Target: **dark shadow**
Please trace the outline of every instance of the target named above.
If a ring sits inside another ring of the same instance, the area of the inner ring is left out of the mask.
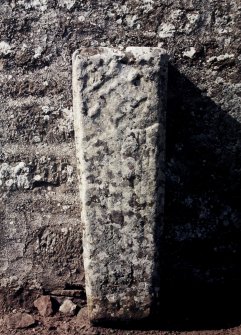
[[[241,160],[241,124],[225,112],[176,69],[170,64],[169,70],[167,121],[167,148],[165,218],[165,232],[161,247],[162,279],[160,303],[161,308],[158,317],[161,323],[160,327],[172,329],[212,329],[225,328],[240,325],[241,321],[241,314],[238,308],[241,296]]]

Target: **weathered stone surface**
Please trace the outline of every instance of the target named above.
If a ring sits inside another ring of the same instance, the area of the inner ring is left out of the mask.
[[[36,300],[34,301],[34,305],[38,310],[39,314],[42,316],[49,316],[53,315],[54,312],[53,307],[53,301],[51,297],[49,296],[41,296]]]
[[[62,304],[59,309],[60,312],[67,315],[73,315],[71,316],[75,315],[75,314],[77,310],[77,305],[73,303],[70,299],[66,299]]]
[[[34,325],[35,324],[35,320],[31,314],[19,312],[17,313],[8,315],[7,317],[6,315],[5,322],[6,326],[10,329],[18,329],[27,328]]]
[[[163,171],[165,132],[164,124],[167,70],[167,56],[161,48],[129,47],[122,51],[109,48],[90,48],[78,50],[73,57],[74,116],[77,151],[77,159],[81,173],[81,184],[80,189],[82,204],[82,219],[84,226],[84,260],[86,275],[86,288],[91,320],[95,322],[104,320],[141,319],[149,316],[159,289],[157,260],[159,235],[163,225],[162,215],[163,211],[164,181]]]
[[[123,45],[154,46],[161,45],[170,55],[170,69],[168,77],[167,149],[165,232],[163,245],[165,265],[163,272],[167,278],[168,286],[176,289],[172,301],[177,292],[189,292],[192,286],[196,298],[196,287],[201,283],[232,283],[240,292],[241,236],[240,178],[241,156],[240,134],[241,114],[240,110],[241,102],[240,85],[241,81],[240,32],[241,21],[240,0],[227,1],[179,0],[152,1],[126,0],[76,1],[73,7],[61,5],[70,1],[21,0],[21,1],[0,1],[0,83],[1,87],[0,140],[0,164],[7,164],[10,174],[21,161],[31,170],[26,174],[31,188],[23,188],[24,184],[12,183],[4,177],[0,192],[0,288],[6,299],[0,299],[0,312],[3,305],[22,307],[22,294],[16,299],[15,291],[21,289],[28,293],[28,287],[38,290],[64,288],[66,283],[78,285],[83,271],[78,195],[72,117],[71,54],[81,46],[114,46]],[[61,165],[66,163],[74,169],[70,180],[64,178],[65,172]],[[42,180],[35,182],[35,175],[41,175]],[[42,163],[43,155],[47,160]],[[38,4],[46,2],[44,7]],[[195,302],[188,305],[193,308]]]

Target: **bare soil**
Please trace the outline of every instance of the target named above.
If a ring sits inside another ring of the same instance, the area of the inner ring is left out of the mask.
[[[5,321],[5,318],[0,319],[0,335],[29,335],[33,334],[42,335],[95,335],[108,335],[112,334],[123,335],[155,335],[207,335],[241,335],[241,326],[232,327],[225,329],[206,329],[201,330],[195,329],[175,329],[177,325],[173,325],[173,329],[171,329],[171,325],[169,325],[169,329],[165,329],[165,326],[159,326],[155,324],[150,324],[134,325],[136,326],[130,325],[123,328],[111,327],[113,328],[101,327],[93,327],[89,322],[86,308],[82,308],[77,316],[71,317],[64,316],[58,313],[51,317],[42,317],[34,313],[34,317],[36,321],[36,325],[27,329],[9,329]]]

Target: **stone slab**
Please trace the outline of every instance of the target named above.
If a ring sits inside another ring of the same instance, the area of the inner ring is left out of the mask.
[[[167,72],[167,55],[161,48],[129,47],[124,50],[108,48],[85,48],[77,50],[73,56],[73,92],[75,135],[77,154],[77,161],[80,177],[80,190],[82,211],[84,258],[87,297],[90,318],[93,323],[109,321],[140,320],[151,316],[158,300],[160,275],[158,263],[159,257],[159,240],[163,226],[164,178],[163,165],[165,156],[165,107]]]

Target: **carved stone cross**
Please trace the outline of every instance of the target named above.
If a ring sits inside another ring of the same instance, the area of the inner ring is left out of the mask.
[[[108,48],[83,48],[75,52],[73,58],[73,86],[75,131],[77,154],[77,162],[80,175],[80,189],[82,212],[84,259],[86,282],[86,291],[90,318],[93,323],[107,321],[140,320],[150,316],[158,301],[160,275],[159,270],[159,244],[163,223],[164,174],[163,169],[165,149],[165,107],[167,72],[167,56],[161,48],[129,47],[124,50]]]

